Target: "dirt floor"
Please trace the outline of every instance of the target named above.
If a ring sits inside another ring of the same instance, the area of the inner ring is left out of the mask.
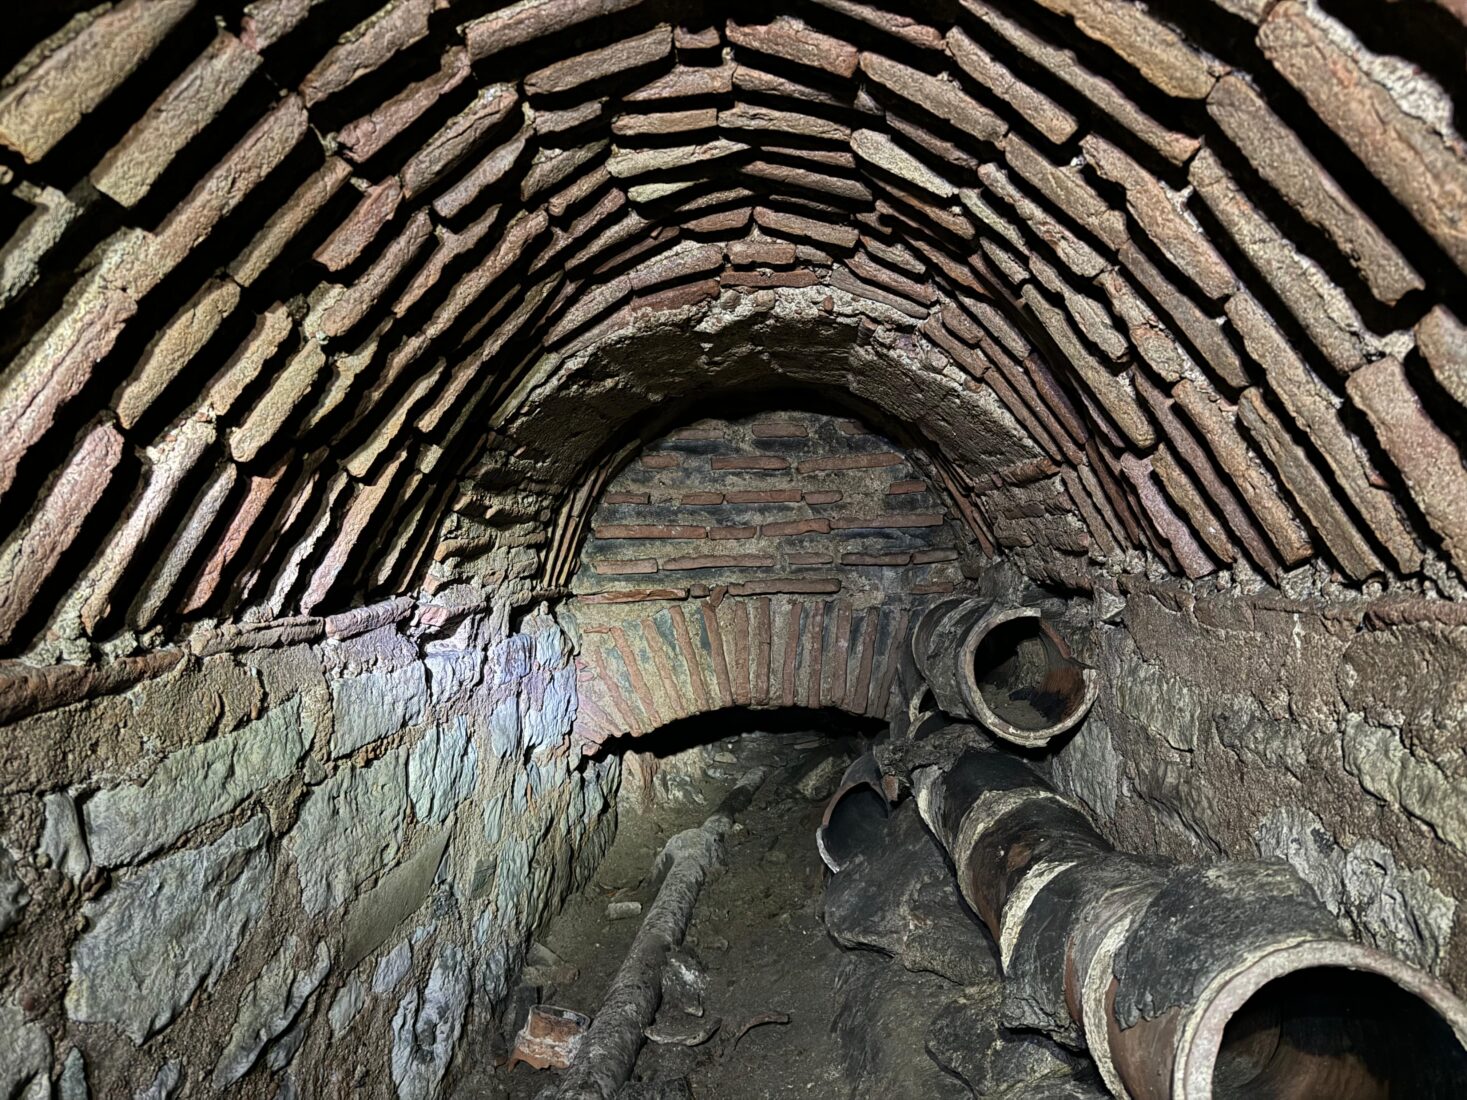
[[[631,1089],[618,1095],[639,1100],[838,1100],[1099,1100],[1105,1095],[1090,1064],[1035,1033],[1010,1032],[1000,1024],[1003,988],[991,939],[958,895],[949,865],[908,798],[886,814],[878,800],[875,830],[860,830],[860,849],[834,878],[827,875],[814,839],[826,800],[863,744],[857,729],[818,733],[796,728],[782,733],[744,732],[627,767],[616,840],[587,888],[571,898],[531,949],[523,983],[511,1001],[501,1055],[477,1065],[454,1093],[456,1100],[537,1100],[559,1080],[555,1070],[507,1069],[504,1056],[531,1005],[540,1002],[594,1016],[655,895],[650,873],[655,856],[674,833],[700,825],[751,767],[769,767],[770,775],[729,834],[727,868],[714,874],[701,891],[683,948],[673,953],[663,979],[663,1000],[638,1059]]]
[[[686,1003],[663,1002],[653,1034],[694,1040],[717,1023],[713,1036],[695,1046],[648,1041],[638,1061],[636,1080],[688,1078],[695,1096],[739,1100],[842,1095],[832,1018],[835,983],[845,953],[829,938],[821,919],[824,870],[813,838],[824,806],[799,794],[793,782],[833,746],[820,735],[752,733],[730,738],[660,762],[654,808],[641,811],[631,794],[624,802],[617,838],[588,889],[571,899],[543,935],[531,961],[530,979],[549,978],[541,988],[541,1000],[592,1015],[640,925],[640,916],[608,920],[608,906],[616,902],[652,903],[649,873],[655,855],[675,832],[699,825],[747,770],[761,764],[775,770],[735,825],[728,846],[728,866],[703,888],[686,941],[687,961],[707,971],[701,1016],[689,1015]],[[553,1071],[533,1071],[522,1065],[509,1073],[501,1069],[458,1094],[465,1099],[528,1100],[556,1081]]]

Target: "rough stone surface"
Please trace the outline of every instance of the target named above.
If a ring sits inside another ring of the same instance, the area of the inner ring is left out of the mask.
[[[413,664],[400,669],[346,677],[332,683],[333,731],[332,754],[342,755],[391,735],[421,720],[427,692],[426,676],[421,665]]]
[[[402,750],[394,750],[366,768],[344,767],[311,792],[302,807],[299,820],[285,847],[295,856],[304,907],[312,914],[334,909],[350,899],[365,879],[392,862],[398,852],[407,801]]]
[[[1346,848],[1333,838],[1314,814],[1297,808],[1280,807],[1261,822],[1257,832],[1259,854],[1287,861],[1311,885],[1325,906],[1341,920],[1343,928],[1377,947],[1430,971],[1439,970],[1449,944],[1456,902],[1432,887],[1427,872],[1400,867],[1392,853],[1377,840],[1363,839]]]
[[[158,764],[144,784],[115,787],[95,794],[83,807],[87,838],[93,860],[105,866],[134,862],[172,844],[192,828],[233,809],[268,784],[292,774],[308,745],[308,733],[302,722],[298,699],[273,710],[237,731],[168,756]]]
[[[113,1023],[139,1044],[170,1022],[201,988],[212,988],[228,968],[245,932],[264,907],[271,859],[262,845],[267,830],[264,818],[256,817],[209,845],[168,855],[133,873],[117,876],[112,888],[85,908],[90,926],[77,943],[66,998],[67,1013],[76,1021]]]
[[[460,717],[452,725],[432,727],[409,755],[407,765],[408,792],[418,819],[433,824],[442,824],[460,803],[472,793],[476,782],[477,748],[470,740],[467,718]]]
[[[513,979],[524,939],[605,848],[622,738],[721,707],[819,707],[880,719],[901,699],[894,659],[921,604],[1016,576],[1045,586],[1103,687],[1092,721],[1057,748],[1049,770],[1126,848],[1203,860],[1285,848],[1355,931],[1428,963],[1461,990],[1467,868],[1459,766],[1464,655],[1461,289],[1467,251],[1467,157],[1459,131],[1461,0],[1394,6],[1295,0],[1182,3],[963,0],[906,13],[861,0],[817,0],[792,13],[600,0],[480,3],[253,0],[235,12],[184,0],[120,0],[109,5],[43,5],[16,22],[0,100],[5,239],[0,251],[0,690],[3,844],[31,901],[0,939],[0,1006],[20,1005],[53,1041],[51,1070],[79,1051],[96,1095],[184,1094],[208,1081],[252,983],[288,936],[342,945],[338,967],[232,1087],[252,1095],[345,1095],[358,1068],[380,1080],[401,998],[456,948],[474,995],[459,1035],[476,1034]],[[266,901],[248,935],[196,931],[180,883],[229,896],[226,862]],[[413,977],[363,1002],[334,1043],[326,1000],[418,931]],[[713,471],[731,441],[699,437],[690,416],[742,417],[776,392],[809,401],[737,441],[751,463]],[[452,1091],[452,1038],[404,1039],[404,1088]],[[66,974],[73,994],[160,1036],[141,1047],[65,1016]],[[105,953],[126,923],[187,945],[186,968],[164,976],[150,935]],[[692,541],[596,537],[601,524],[703,534]],[[204,855],[263,820],[272,836],[225,859]]]
[[[447,948],[438,955],[424,988],[411,990],[401,1001],[392,1021],[391,1038],[391,1069],[399,1100],[426,1100],[435,1095],[461,1031],[470,993],[468,969],[462,954],[457,948]]]
[[[323,981],[330,967],[330,952],[324,943],[318,944],[313,952],[304,952],[298,938],[289,936],[242,996],[237,1018],[224,1050],[214,1068],[211,1080],[216,1089],[223,1089],[243,1076],[260,1056],[265,1047],[287,1030],[301,1011],[307,999]],[[301,956],[309,960],[303,968],[297,964]]]

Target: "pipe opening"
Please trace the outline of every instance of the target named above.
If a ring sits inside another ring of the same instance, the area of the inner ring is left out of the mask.
[[[1317,967],[1291,973],[1267,983],[1251,996],[1224,1028],[1213,1072],[1212,1095],[1218,1100],[1294,1100],[1327,1096],[1333,1100],[1384,1100],[1407,1097],[1423,1100],[1460,1096],[1467,1081],[1467,1053],[1448,1022],[1428,1003],[1383,975],[1336,967]]]
[[[876,848],[886,827],[890,809],[885,798],[869,785],[861,784],[839,795],[829,810],[829,815],[819,834],[819,844],[822,856],[830,869],[837,872],[859,853],[872,851]]]
[[[1053,731],[1056,727],[1067,728],[1088,709],[1090,698],[1084,666],[1069,656],[1068,647],[1036,613],[1019,613],[996,623],[980,634],[971,659],[973,684],[990,717],[1015,730],[1025,732]]]

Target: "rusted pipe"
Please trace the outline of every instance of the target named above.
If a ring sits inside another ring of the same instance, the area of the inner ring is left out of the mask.
[[[954,716],[971,718],[1002,739],[1027,747],[1040,747],[1075,726],[1089,710],[1099,691],[1095,671],[1074,658],[1068,644],[1035,606],[1002,606],[992,601],[964,597],[940,602],[924,613],[911,634],[911,661],[944,712]]]
[[[951,768],[919,767],[912,778],[922,816],[953,858],[962,894],[995,936],[1005,974],[1005,1025],[1044,1030],[1063,1042],[1088,1046],[1107,1085],[1117,1096],[1143,1100],[1230,1100],[1236,1098],[1363,1100],[1458,1098],[1467,1094],[1467,1008],[1441,982],[1387,954],[1346,939],[1308,886],[1284,863],[1236,860],[1199,868],[1115,852],[1081,811],[1020,760],[992,751],[969,750]]]

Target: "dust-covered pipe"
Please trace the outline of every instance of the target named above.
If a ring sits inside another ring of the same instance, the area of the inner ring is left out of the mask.
[[[1074,658],[1068,644],[1037,607],[1004,605],[988,600],[963,597],[937,603],[920,617],[910,639],[911,662],[943,711],[951,715],[971,718],[1004,740],[1027,747],[1040,747],[1075,726],[1089,710],[1099,689],[1095,671]]]
[[[1010,1026],[1041,1029],[1074,1046],[1088,1046],[1110,1090],[1135,1100],[1229,1100],[1250,1097],[1346,1100],[1446,1100],[1467,1095],[1467,1008],[1441,982],[1391,956],[1345,939],[1311,889],[1285,864],[1252,860],[1191,867],[1115,852],[1085,815],[1022,761],[994,751],[969,750],[951,768],[919,767],[912,779],[923,818],[952,856],[962,893],[997,940],[1006,981],[1004,1020]]]
[[[557,1089],[549,1095],[555,1100],[612,1100],[632,1074],[647,1026],[653,1022],[661,996],[662,973],[668,957],[685,935],[698,896],[707,876],[722,865],[724,840],[733,825],[735,814],[746,808],[769,775],[769,768],[757,767],[747,772],[715,811],[701,826],[678,833],[667,842],[654,863],[654,877],[661,879],[659,890],[626,956],[612,980],[602,1004]]]

